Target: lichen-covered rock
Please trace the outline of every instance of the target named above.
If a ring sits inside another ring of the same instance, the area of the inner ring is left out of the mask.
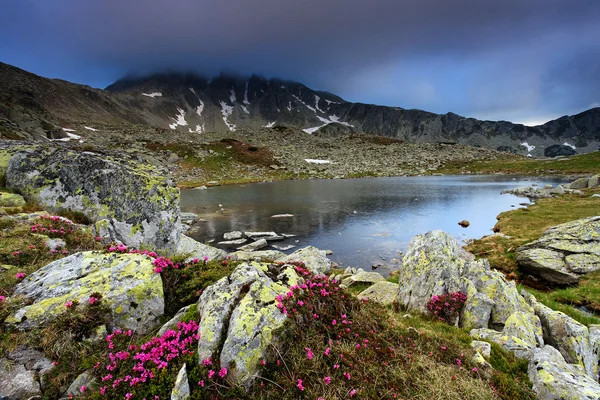
[[[260,360],[265,356],[268,346],[274,339],[274,332],[284,324],[285,317],[275,305],[276,296],[286,293],[291,285],[298,284],[299,279],[294,269],[289,266],[279,267],[256,263],[239,265],[230,276],[223,278],[207,288],[203,293],[198,303],[198,310],[201,315],[199,330],[200,337],[198,345],[199,361],[218,355],[220,360],[220,366],[229,369],[228,379],[235,383],[249,387],[256,377]]]
[[[583,366],[587,374],[595,380],[598,376],[598,355],[594,351],[593,345],[590,341],[590,333],[588,328],[560,311],[555,311],[537,301],[533,295],[527,293],[523,293],[528,302],[531,304],[536,314],[540,319],[543,329],[545,343],[550,345],[557,349],[563,356],[566,362]]]
[[[187,256],[185,262],[188,262],[195,258],[202,260],[206,257],[210,260],[221,260],[226,258],[227,254],[225,251],[196,241],[182,234],[176,250],[177,254]]]
[[[110,239],[138,248],[143,245],[156,249],[175,250],[181,234],[179,189],[175,187],[154,167],[148,165],[88,152],[78,152],[62,148],[42,147],[32,147],[15,153],[8,162],[6,176],[7,186],[17,190],[28,200],[34,201],[49,209],[65,209],[81,212],[94,221],[105,221],[98,228],[98,234],[109,235]]]
[[[502,327],[510,316],[516,312],[533,313],[532,309],[519,294],[513,281],[508,283],[501,273],[491,270],[487,260],[474,261],[459,245],[453,237],[443,231],[432,231],[422,235],[418,235],[412,239],[403,260],[403,265],[399,277],[399,302],[410,310],[426,311],[426,305],[433,296],[459,291],[467,294],[467,300],[459,322],[464,328],[485,328],[489,325]],[[489,322],[485,320],[489,312]]]
[[[475,340],[473,340],[470,345],[476,352],[480,353],[483,357],[488,358],[490,357],[491,353],[491,345],[487,342]]]
[[[547,281],[557,284],[573,284],[578,282],[580,276],[567,268],[564,255],[560,252],[541,248],[521,249],[517,254],[516,260],[523,269],[532,274],[542,277]]]
[[[64,310],[64,304],[69,301],[77,300],[81,303],[86,302],[92,293],[97,292],[103,294],[103,301],[111,308],[114,325],[126,329],[132,329],[144,334],[155,327],[164,311],[164,303],[162,281],[159,274],[155,274],[151,258],[137,254],[105,253],[92,251],[74,254],[53,262],[30,275],[16,286],[14,294],[26,296],[32,300],[32,304],[25,306],[6,319],[7,323],[17,324],[20,328],[28,328],[38,326],[54,315]]]
[[[394,283],[383,280],[375,283],[357,295],[357,298],[364,299],[376,302],[385,305],[389,305],[396,301],[398,295],[399,285]]]
[[[588,187],[589,179],[590,178],[580,178],[568,184],[568,188],[573,189],[584,189]]]
[[[185,362],[184,364],[178,373],[174,386],[171,393],[171,400],[187,400],[190,396],[190,388],[187,375],[187,368]]]
[[[299,261],[304,263],[307,268],[316,274],[326,274],[331,268],[331,260],[328,259],[325,251],[312,246],[307,246],[275,261],[286,263]]]
[[[0,208],[9,207],[22,207],[26,205],[26,201],[22,196],[18,194],[10,193],[0,192]]]
[[[357,273],[343,279],[341,283],[348,288],[356,283],[370,283],[372,284],[378,282],[385,281],[382,275],[376,272],[367,272],[361,269]]]
[[[531,356],[531,351],[535,348],[535,344],[529,343],[523,340],[518,337],[506,334],[503,332],[499,332],[492,329],[483,328],[481,329],[473,329],[470,333],[471,337],[480,340],[485,340],[493,342],[499,345],[507,351],[512,352],[516,357],[527,359]]]
[[[551,346],[547,345],[542,348],[533,349],[529,363],[528,370],[528,374],[533,386],[532,387],[536,393],[539,400],[595,400],[600,399],[600,385],[586,374],[580,367],[567,363],[560,352]]]
[[[578,220],[555,226],[547,230],[540,238],[517,249],[517,261],[524,270],[543,279],[553,283],[568,284],[576,283],[583,274],[600,269],[600,216],[597,216]]]

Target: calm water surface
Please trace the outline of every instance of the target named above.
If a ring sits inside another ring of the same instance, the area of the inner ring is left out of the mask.
[[[216,187],[205,190],[182,190],[182,211],[196,212],[203,221],[196,224],[197,231],[190,235],[203,243],[210,240],[221,241],[224,233],[235,230],[268,231],[298,235],[281,242],[271,242],[277,245],[291,244],[300,247],[311,245],[335,252],[330,258],[343,266],[369,267],[374,264],[389,264],[399,251],[405,251],[412,236],[440,228],[461,240],[481,237],[491,233],[497,214],[530,201],[511,195],[500,195],[501,190],[523,186],[563,183],[560,179],[493,175],[489,176],[444,176],[377,178],[338,180],[303,180]],[[465,218],[471,222],[469,228],[461,228],[457,223]],[[271,218],[277,214],[293,214],[292,218]]]

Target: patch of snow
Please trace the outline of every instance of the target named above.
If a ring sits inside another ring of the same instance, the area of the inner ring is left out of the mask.
[[[286,86],[285,85],[281,85],[280,88],[282,89],[286,89]]]
[[[91,127],[85,126],[84,127],[85,129],[96,132],[97,131],[99,130]]]
[[[316,114],[317,110],[314,108],[306,104],[298,97],[294,95],[291,96],[293,97],[302,104],[306,107],[312,111]]]
[[[341,104],[338,102],[336,102],[325,99],[325,101],[329,107],[332,103],[335,104]]]
[[[188,125],[186,120],[185,119],[185,111],[182,109],[178,107],[177,109],[179,113],[176,117],[172,118],[175,122],[173,124],[169,124],[169,127],[174,130],[175,129],[179,126],[186,126]]]
[[[288,107],[287,106],[288,111],[291,111],[292,109],[292,105],[290,100]]]
[[[202,114],[204,107],[204,103],[199,97],[196,93],[194,89],[190,87],[189,90],[196,95],[196,96],[200,103],[198,107],[196,108],[196,112],[201,118]],[[191,132],[192,132],[191,128],[190,131]]]
[[[519,145],[526,147],[528,152],[528,153],[535,149],[535,146],[533,145],[529,145],[528,142],[524,142]]]
[[[318,95],[315,95],[315,104],[316,110],[317,110],[322,113],[325,113],[325,111],[324,111],[319,108],[319,104],[320,98]]]
[[[150,98],[161,97],[162,95],[162,93],[158,92],[153,92],[151,93],[142,93],[143,96],[152,97]]]
[[[69,138],[76,139],[81,139],[81,136],[68,132],[65,134],[67,134]]]
[[[233,107],[228,105],[223,101],[221,101],[220,104],[222,109],[221,112],[222,113],[224,122],[230,131],[234,131],[237,125],[229,123],[228,118],[233,112]]]
[[[236,97],[234,89],[232,89],[234,88],[230,89],[230,95],[229,100],[230,98],[231,103],[235,103],[236,101]]]
[[[274,121],[269,123],[268,123],[262,127],[268,128],[272,128],[275,124],[276,122]]]
[[[76,130],[68,128],[62,128],[63,131],[68,132],[76,132]]]
[[[244,98],[243,103],[247,105],[249,105],[250,104],[248,100],[248,86],[249,84],[247,80],[245,86]]]
[[[567,142],[563,143],[564,146],[566,146],[570,147],[574,150],[576,150],[576,147],[575,146],[570,144]]]
[[[189,90],[196,95],[197,95],[194,89],[190,87]]]
[[[303,129],[303,131],[309,134],[311,134],[318,130],[319,129],[329,124],[324,124],[319,126]]]
[[[190,127],[189,132],[192,133],[199,133],[199,134],[204,132],[204,125],[196,125],[196,127],[193,131]]]
[[[246,106],[241,106],[241,107],[246,114],[249,114],[249,111]]]
[[[312,159],[305,159],[306,162],[316,164],[330,164],[331,162],[330,160]]]

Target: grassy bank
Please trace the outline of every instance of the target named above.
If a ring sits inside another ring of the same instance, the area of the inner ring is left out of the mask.
[[[434,173],[459,174],[468,171],[472,173],[485,174],[503,173],[508,174],[537,175],[558,175],[593,174],[600,173],[600,151],[564,158],[542,159],[537,159],[508,155],[503,158],[491,161],[478,161],[466,163],[458,162],[449,162]]]
[[[506,273],[511,278],[519,278],[519,272],[516,260],[516,249],[523,244],[536,240],[550,227],[582,218],[600,215],[600,202],[598,198],[590,198],[591,195],[600,193],[600,189],[586,189],[583,196],[569,194],[553,198],[539,200],[533,205],[526,208],[508,211],[500,214],[494,229],[507,236],[493,235],[475,241],[467,246],[467,250],[473,253],[479,258],[487,258],[491,266]],[[535,292],[542,302],[554,309],[564,312],[581,321],[600,323],[598,318],[590,318],[573,307],[582,306],[600,312],[600,286],[597,282],[598,274],[590,274],[581,280],[579,286],[546,292]]]

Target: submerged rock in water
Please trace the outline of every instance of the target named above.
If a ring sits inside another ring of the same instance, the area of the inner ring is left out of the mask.
[[[33,303],[22,308],[6,319],[6,323],[16,324],[21,328],[31,328],[39,326],[65,309],[65,303],[76,300],[82,303],[86,302],[92,293],[99,292],[103,297],[103,301],[111,308],[114,326],[122,328],[135,330],[140,333],[146,333],[156,326],[164,312],[164,302],[162,281],[160,275],[155,273],[151,257],[137,254],[107,253],[89,251],[74,254],[49,264],[30,275],[15,287],[15,294],[28,297]]]

